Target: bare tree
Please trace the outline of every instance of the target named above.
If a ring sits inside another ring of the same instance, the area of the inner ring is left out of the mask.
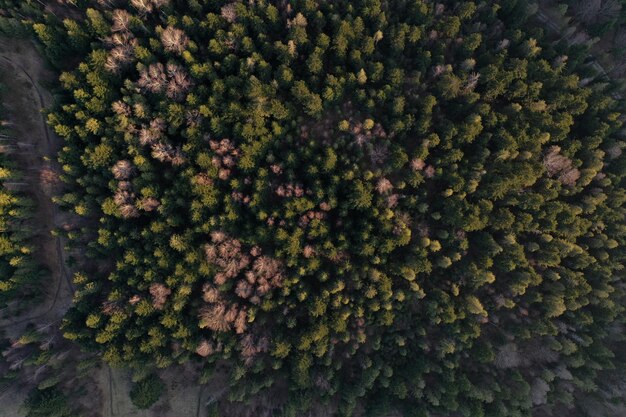
[[[393,190],[393,186],[391,182],[388,179],[384,178],[380,178],[377,183],[376,186],[376,191],[380,194],[386,194]]]
[[[118,189],[114,195],[113,199],[116,205],[121,206],[128,204],[132,204],[132,202],[134,198],[134,194],[131,192],[127,190],[123,190],[118,188]]]
[[[605,23],[619,16],[619,13],[621,9],[621,5],[619,0],[579,0],[576,4],[574,8],[577,19],[586,24]]]
[[[188,44],[189,40],[185,34],[183,30],[169,26],[161,33],[161,41],[163,45],[165,50],[174,53],[181,54],[185,49]]]
[[[210,355],[215,352],[215,349],[214,344],[206,340],[202,340],[198,346],[196,350],[197,354],[203,357],[206,357]]]
[[[125,10],[121,9],[117,9],[112,12],[112,18],[113,24],[111,28],[112,32],[130,32],[129,25],[130,21],[132,17],[130,13]]]
[[[469,58],[462,62],[461,67],[463,70],[468,71],[469,71],[475,68],[476,62],[476,60],[472,58]]]
[[[167,86],[166,95],[170,98],[174,100],[181,100],[190,88],[192,83],[188,76],[186,72],[179,67],[174,71],[170,72],[168,67],[168,72],[171,78],[170,79]]]
[[[167,83],[167,76],[165,72],[165,69],[162,63],[155,63],[157,64],[152,64],[146,69],[145,67],[140,73],[140,77],[137,83],[139,87],[143,89],[153,93],[157,93],[161,92]]]
[[[465,85],[465,89],[466,91],[470,91],[474,89],[477,85],[480,78],[480,74],[475,72],[474,72],[469,75]]]
[[[106,70],[114,74],[116,74],[120,72],[121,66],[119,62],[113,57],[110,55],[108,55],[104,66]]]
[[[237,283],[236,287],[235,292],[238,296],[245,299],[251,297],[254,291],[254,289],[252,285],[245,280],[239,280]]]
[[[237,17],[236,8],[236,4],[234,3],[229,3],[221,8],[221,16],[230,23],[234,23],[236,21]]]
[[[287,26],[288,28],[293,27],[306,27],[308,23],[306,17],[299,12],[298,12],[294,18],[290,20],[287,21]]]
[[[118,190],[132,192],[133,189],[132,184],[130,181],[123,180],[118,182]]]
[[[97,0],[98,4],[104,7],[111,8],[119,7],[122,3],[122,0]],[[66,3],[71,4],[75,6],[75,0],[62,0]]]
[[[158,309],[162,309],[163,308],[168,297],[171,293],[171,290],[164,285],[160,283],[154,283],[150,285],[149,291],[153,300],[153,306]]]
[[[112,103],[112,109],[115,113],[119,115],[130,116],[132,113],[130,107],[125,103],[121,101],[116,101]]]
[[[387,147],[383,144],[379,144],[372,147],[370,151],[370,156],[372,163],[377,164],[384,164],[388,158],[389,154]]]
[[[141,13],[150,13],[158,10],[165,5],[169,4],[170,0],[130,0],[131,5],[137,9]]]
[[[182,150],[178,147],[177,146],[174,150],[173,154],[171,156],[171,162],[173,166],[178,166],[182,165],[186,162],[186,158],[185,155]]]
[[[154,145],[161,137],[161,132],[155,130],[144,126],[140,129],[139,134],[139,140],[140,144],[144,146],[149,145]]]
[[[160,203],[156,198],[151,197],[147,197],[140,200],[139,200],[137,204],[138,208],[144,211],[149,212],[153,211],[157,208],[159,207]]]
[[[247,327],[247,313],[244,307],[242,310],[240,310],[234,322],[234,327],[236,334],[240,334],[244,333]]]
[[[111,170],[114,175],[115,179],[120,180],[126,180],[132,177],[135,171],[134,167],[130,161],[126,160],[120,160],[115,164]]]
[[[410,163],[411,169],[414,171],[421,171],[426,166],[425,162],[421,159],[417,158],[414,158]]]
[[[204,284],[202,289],[203,293],[203,300],[208,303],[214,303],[221,299],[220,291],[214,286],[208,283],[207,283],[205,284]]]
[[[201,308],[199,312],[200,324],[201,328],[208,328],[217,332],[226,332],[231,328],[230,324],[225,317],[227,310],[226,304],[222,303],[218,303]]]
[[[550,177],[555,177],[565,185],[574,185],[580,177],[580,171],[575,167],[570,159],[560,154],[561,148],[555,145],[550,148],[544,157],[543,163]]]
[[[126,204],[124,205],[123,205],[119,208],[121,216],[124,218],[134,218],[139,216],[139,213],[137,209],[134,205],[130,204]]]
[[[151,153],[154,158],[162,162],[170,161],[171,157],[171,154],[175,151],[171,145],[159,142],[151,146],[152,151]]]
[[[154,118],[150,123],[150,128],[160,132],[164,132],[166,128],[166,124],[164,120],[161,118]]]
[[[119,63],[125,64],[131,61],[133,57],[133,51],[131,45],[127,45],[123,46],[118,46],[112,49],[109,54],[109,58],[111,58]]]
[[[133,44],[133,40],[136,44],[136,40],[132,34],[127,32],[119,32],[117,33],[113,33],[110,37],[106,38],[106,43],[110,46],[121,46],[123,47],[130,46]]]
[[[315,249],[310,245],[306,245],[303,250],[303,255],[305,258],[309,258],[315,255]]]
[[[496,48],[496,51],[501,51],[508,48],[510,45],[510,40],[505,38],[506,39],[502,39],[498,44]]]
[[[258,352],[252,335],[248,334],[241,339],[240,344],[242,356],[248,361],[252,359]]]

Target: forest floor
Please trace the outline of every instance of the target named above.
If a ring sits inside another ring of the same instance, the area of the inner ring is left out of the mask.
[[[132,385],[130,372],[124,369],[118,369],[103,365],[95,377],[100,386],[104,400],[101,417],[204,417],[206,413],[206,404],[208,400],[208,390],[198,384],[195,377],[197,373],[184,366],[174,366],[158,373],[166,385],[166,391],[158,402],[148,410],[139,410],[132,404],[129,395]]]
[[[538,12],[536,16],[538,20],[547,26],[552,32],[558,36],[563,36],[569,44],[591,41],[591,37],[581,25],[574,22],[573,20],[563,16],[557,9],[559,3],[552,0],[539,0],[538,4],[539,8]],[[612,51],[614,46],[608,37],[604,37],[591,45],[589,53],[594,59],[590,64],[598,73],[613,78],[619,78],[624,76],[626,69],[626,63],[619,59]],[[576,29],[573,33],[566,35],[571,26]]]
[[[65,265],[64,243],[61,238],[52,236],[51,231],[65,223],[68,215],[59,212],[52,200],[53,185],[42,179],[42,171],[58,172],[55,155],[60,143],[49,131],[42,110],[51,100],[50,94],[40,86],[51,80],[52,74],[46,70],[43,61],[32,44],[26,41],[0,39],[0,81],[5,87],[3,104],[7,114],[7,119],[12,123],[11,130],[17,144],[18,151],[12,155],[24,177],[21,182],[25,183],[24,187],[36,204],[36,209],[32,224],[35,231],[34,241],[36,248],[34,255],[39,262],[48,269],[50,276],[44,289],[45,298],[43,302],[29,307],[26,313],[0,318],[0,326],[9,337],[16,337],[29,322],[40,324],[60,320],[71,303],[73,288],[70,274]]]
[[[42,181],[42,172],[51,172],[57,169],[54,156],[60,144],[48,130],[42,110],[51,100],[50,94],[41,86],[53,78],[53,74],[47,71],[43,60],[32,43],[20,40],[0,38],[0,82],[5,86],[3,106],[6,112],[6,119],[12,123],[11,130],[19,151],[12,155],[24,177],[22,182],[26,191],[36,204],[36,209],[32,223],[35,234],[33,241],[36,249],[34,255],[37,261],[46,268],[43,300],[35,305],[29,305],[20,312],[5,312],[0,319],[0,329],[5,336],[12,339],[18,337],[26,326],[31,323],[37,326],[44,326],[59,322],[70,305],[72,300],[73,288],[70,274],[65,265],[64,242],[50,233],[55,228],[64,223],[65,215],[59,212],[51,200],[53,189],[48,181]],[[20,387],[14,387],[7,392],[2,393],[0,412],[1,417],[19,416],[18,409],[25,394],[24,389]]]

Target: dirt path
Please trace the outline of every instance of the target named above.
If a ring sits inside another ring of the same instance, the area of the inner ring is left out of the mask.
[[[182,365],[176,365],[160,372],[160,376],[167,385],[167,397],[163,404],[162,411],[154,410],[150,417],[180,417],[184,416],[193,417],[204,417],[206,414],[206,406],[209,391],[208,386],[202,386],[197,383],[197,373],[192,369],[193,365],[189,363]]]
[[[111,368],[104,364],[99,371],[96,380],[99,384],[102,391],[104,400],[101,415],[104,417],[151,417],[150,412],[143,410],[138,410],[132,403],[129,396],[129,392],[132,386],[130,374],[124,370]]]
[[[43,169],[57,169],[55,156],[61,141],[50,133],[42,110],[52,102],[50,94],[40,87],[41,83],[51,79],[52,74],[46,71],[43,61],[31,42],[0,38],[0,81],[6,86],[4,105],[9,119],[13,124],[12,133],[17,141],[22,144],[18,153],[12,155],[25,176],[24,180],[28,185],[28,192],[36,202],[37,208],[33,221],[39,233],[34,238],[37,248],[35,256],[50,272],[49,281],[45,287],[46,296],[43,302],[31,308],[24,315],[0,320],[0,327],[10,336],[16,336],[28,322],[53,322],[59,320],[70,305],[74,288],[71,280],[71,276],[65,264],[64,244],[59,237],[51,236],[50,231],[62,224],[62,216],[52,201],[50,192],[40,179],[40,174]]]
[[[64,243],[60,238],[52,236],[50,231],[62,223],[62,215],[52,202],[50,187],[45,187],[40,178],[42,169],[55,169],[56,152],[61,142],[48,130],[42,110],[52,102],[52,97],[39,85],[54,76],[46,69],[34,46],[30,42],[0,38],[0,82],[4,85],[3,104],[6,111],[6,117],[13,125],[11,135],[18,144],[18,152],[10,155],[17,163],[27,185],[27,192],[36,204],[36,211],[32,222],[36,231],[33,241],[35,248],[34,256],[48,270],[43,278],[45,298],[38,304],[29,306],[25,312],[12,316],[10,312],[3,312],[4,318],[0,319],[0,328],[7,337],[14,338],[20,335],[27,324],[45,325],[59,323],[65,312],[71,304],[73,291],[71,276],[65,265]],[[25,394],[18,387],[14,387],[1,395],[0,417],[17,417],[22,416],[19,409]]]
[[[209,390],[204,386],[198,385],[195,380],[196,373],[191,371],[191,365],[174,366],[158,373],[166,385],[166,391],[159,401],[148,410],[139,410],[133,405],[129,395],[132,384],[130,371],[124,369],[112,368],[104,364],[94,377],[101,388],[104,400],[103,408],[101,412],[102,417],[206,417],[206,405],[209,400]],[[215,391],[219,391],[216,387]]]

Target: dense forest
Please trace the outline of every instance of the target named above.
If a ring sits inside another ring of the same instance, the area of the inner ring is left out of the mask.
[[[200,382],[208,382],[217,372],[229,372],[228,402],[279,410],[282,416],[298,416],[312,410],[323,415],[521,417],[579,407],[581,398],[620,399],[625,382],[623,329],[626,209],[623,100],[611,79],[593,73],[586,48],[549,38],[532,20],[530,4],[521,0],[471,1],[379,0],[331,1],[298,0],[233,2],[194,0],[77,1],[69,18],[40,13],[35,4],[4,0],[6,15],[29,22],[51,63],[60,72],[56,107],[48,113],[49,124],[65,143],[58,156],[68,191],[55,202],[85,219],[64,231],[74,251],[81,252],[74,302],[62,325],[64,336],[115,365],[125,365],[147,375],[154,369],[194,361],[202,367]],[[150,407],[162,390],[161,382],[151,374],[134,388],[133,398],[140,407]]]

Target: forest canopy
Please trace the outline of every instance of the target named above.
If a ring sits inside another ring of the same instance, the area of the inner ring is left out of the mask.
[[[585,51],[552,41],[525,20],[530,8],[524,0],[427,2],[421,0],[292,1],[110,0],[78,5],[82,18],[34,23],[33,27],[52,62],[61,70],[59,104],[49,115],[49,123],[64,142],[59,158],[68,190],[57,203],[86,219],[67,232],[75,247],[85,248],[88,260],[74,278],[78,291],[63,324],[66,337],[102,354],[109,363],[163,367],[192,360],[203,364],[206,379],[218,364],[229,363],[231,401],[244,401],[256,395],[274,395],[285,415],[294,416],[324,403],[337,415],[387,415],[392,409],[405,415],[530,416],[534,407],[574,404],[576,391],[590,392],[625,375],[606,371],[618,366],[623,321],[625,210],[622,101],[608,80],[596,77],[585,63]]]

